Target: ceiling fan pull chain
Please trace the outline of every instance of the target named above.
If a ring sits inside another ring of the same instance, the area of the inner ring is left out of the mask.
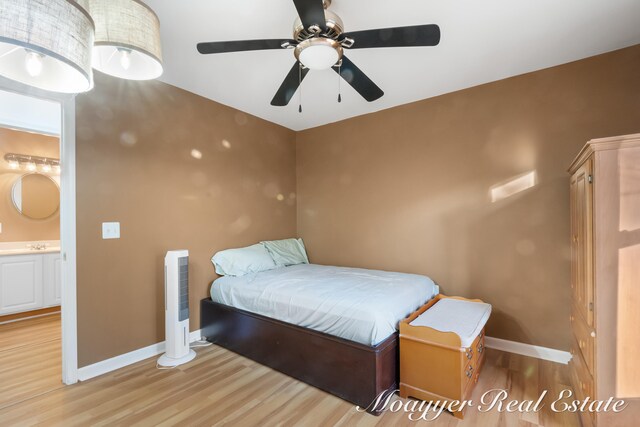
[[[302,65],[303,64],[299,63],[299,113],[302,113],[302,88],[301,84],[302,80]]]
[[[338,66],[338,103],[341,103],[342,98],[341,97],[341,60]]]

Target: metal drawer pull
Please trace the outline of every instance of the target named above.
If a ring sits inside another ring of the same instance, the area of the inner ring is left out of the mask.
[[[591,337],[594,338],[596,337],[596,335],[595,331],[592,331],[590,334]]]
[[[478,353],[482,353],[484,349],[484,347],[482,343],[479,343],[477,349]]]
[[[469,365],[467,370],[466,373],[465,373],[468,378],[471,378],[473,374],[473,366],[471,365]]]
[[[473,351],[472,349],[468,349],[466,355],[467,359],[472,359],[473,355]]]

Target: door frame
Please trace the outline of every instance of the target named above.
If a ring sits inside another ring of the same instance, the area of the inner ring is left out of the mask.
[[[62,381],[66,384],[75,384],[78,380],[77,306],[76,259],[76,141],[75,95],[69,94],[59,94],[41,90],[10,80],[0,76],[0,90],[16,93],[59,103],[61,107],[61,124],[60,147],[61,175],[60,189],[61,193],[60,210],[60,223],[62,294],[61,308],[62,356]]]

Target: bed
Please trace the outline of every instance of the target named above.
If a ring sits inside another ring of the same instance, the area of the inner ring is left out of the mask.
[[[376,409],[369,406],[379,394],[394,391],[397,387],[398,365],[398,346],[397,329],[399,321],[439,293],[438,286],[426,276],[361,269],[304,264],[287,267],[282,267],[240,277],[225,276],[218,279],[211,285],[211,297],[201,301],[201,332],[208,340],[353,403],[376,414]]]

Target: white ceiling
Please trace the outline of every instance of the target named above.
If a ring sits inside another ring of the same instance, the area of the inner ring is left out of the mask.
[[[343,81],[342,88],[342,103],[337,103],[338,75],[331,70],[310,72],[302,86],[303,114],[298,113],[298,93],[287,107],[272,107],[270,101],[294,62],[292,50],[256,51],[203,56],[196,51],[197,42],[270,38],[291,38],[296,11],[291,0],[146,0],[160,16],[165,70],[162,80],[173,85],[295,130],[301,130],[528,72],[572,61],[640,43],[640,0],[420,0],[334,0],[331,9],[343,19],[346,31],[434,23],[442,27],[441,45],[434,47],[353,50],[347,56],[386,92],[380,100],[368,103]]]

